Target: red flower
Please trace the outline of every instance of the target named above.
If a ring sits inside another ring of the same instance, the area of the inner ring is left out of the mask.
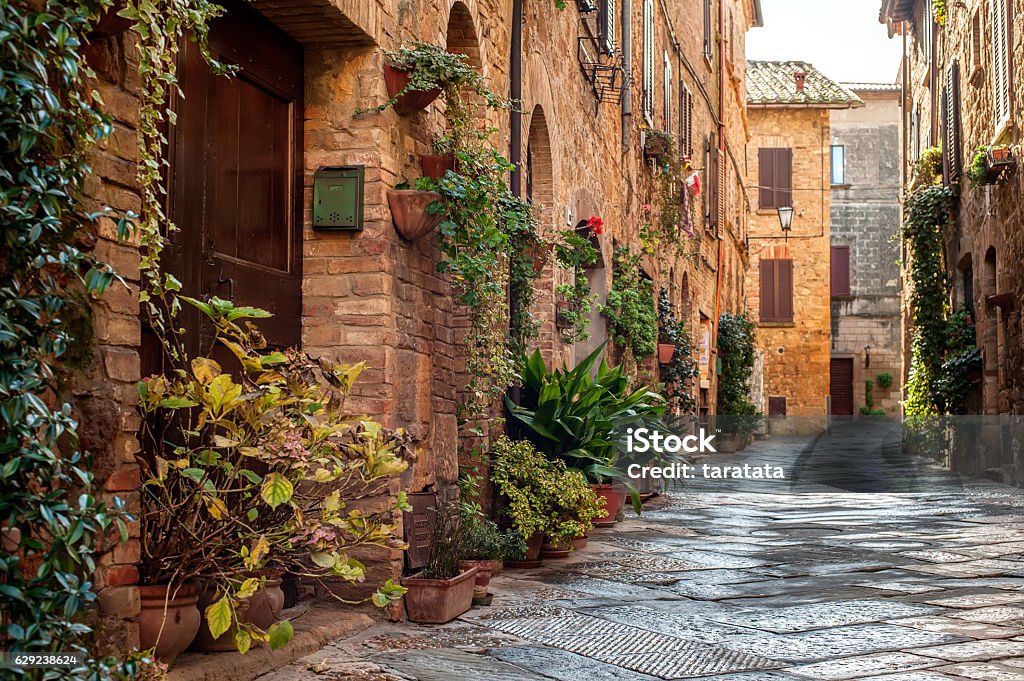
[[[588,219],[586,225],[591,233],[600,236],[603,232],[604,221],[598,216],[593,216]]]

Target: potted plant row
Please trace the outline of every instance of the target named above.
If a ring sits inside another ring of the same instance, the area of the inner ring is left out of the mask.
[[[412,621],[422,623],[445,623],[451,621],[471,608],[474,596],[475,580],[479,568],[476,564],[463,566],[461,560],[464,552],[465,526],[455,504],[447,503],[439,506],[435,511],[435,522],[427,562],[421,571],[402,580],[403,587],[407,590],[404,598],[407,616]]]
[[[408,506],[402,493],[373,514],[354,510],[352,503],[363,497],[375,496],[408,467],[411,455],[404,431],[390,431],[373,422],[351,418],[343,408],[345,397],[364,367],[336,365],[294,350],[270,350],[254,325],[244,329],[239,325],[270,314],[215,298],[205,302],[182,297],[205,315],[214,332],[217,361],[208,356],[187,359],[179,370],[139,382],[143,448],[138,458],[142,473],[140,521],[142,542],[140,638],[143,649],[155,648],[157,656],[168,663],[194,641],[208,649],[235,649],[244,654],[252,645],[284,646],[292,636],[292,625],[282,614],[281,578],[286,572],[308,580],[356,583],[365,580],[365,568],[348,553],[367,546],[401,547],[391,515]],[[403,589],[388,581],[372,597],[379,607],[401,596]]]

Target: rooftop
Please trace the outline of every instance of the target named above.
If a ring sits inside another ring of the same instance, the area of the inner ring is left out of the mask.
[[[747,98],[750,105],[800,106],[830,108],[849,108],[863,106],[862,100],[848,88],[828,78],[809,63],[800,61],[767,61],[749,60],[747,66]],[[798,85],[802,74],[803,88]]]
[[[841,85],[852,92],[900,92],[902,88],[900,84],[896,83],[876,83],[854,82],[845,82]]]

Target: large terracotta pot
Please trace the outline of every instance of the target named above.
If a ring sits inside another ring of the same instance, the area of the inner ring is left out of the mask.
[[[402,580],[402,585],[408,590],[404,597],[407,616],[413,622],[442,624],[450,621],[472,608],[475,580],[478,568],[474,567],[464,571],[453,579],[443,580],[422,578],[421,573]]]
[[[666,365],[671,363],[675,353],[676,347],[674,344],[658,343],[658,360],[661,365]]]
[[[395,228],[405,240],[413,241],[429,233],[444,220],[444,213],[432,214],[427,211],[428,206],[442,198],[435,192],[412,190],[402,190],[388,189],[387,196]]]
[[[590,485],[597,495],[605,500],[604,513],[603,517],[594,518],[592,521],[595,527],[610,527],[614,525],[624,502],[624,494],[612,484],[604,484],[600,485]]]
[[[541,553],[543,545],[544,537],[542,533],[536,532],[527,541],[527,552],[524,558],[518,561],[510,560],[506,562],[506,566],[510,569],[533,569],[541,566],[542,562]]]
[[[436,181],[443,177],[447,171],[455,172],[456,164],[456,160],[454,156],[450,155],[442,155],[433,154],[421,156],[420,162],[422,171],[424,176],[432,178]]]
[[[543,559],[562,559],[568,557],[572,550],[572,541],[568,540],[558,543],[552,543],[546,536],[542,548],[541,555]]]
[[[155,653],[157,658],[169,664],[193,642],[199,628],[201,617],[197,604],[197,588],[190,584],[172,590],[168,599],[168,585],[156,585],[140,586],[141,609],[138,618],[139,626],[140,648],[144,650],[155,647]]]
[[[393,107],[396,112],[403,116],[407,116],[427,108],[441,93],[440,88],[427,91],[410,91],[398,97]],[[408,72],[400,70],[391,64],[385,64],[384,73],[389,99],[393,98],[407,86],[411,78]]]
[[[492,577],[496,577],[502,574],[504,565],[502,560],[488,560],[483,562],[490,569]]]

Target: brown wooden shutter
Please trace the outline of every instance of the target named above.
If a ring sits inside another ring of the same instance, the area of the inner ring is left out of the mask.
[[[726,218],[726,208],[728,196],[728,168],[725,155],[720,152],[717,156],[718,163],[717,164],[718,175],[717,179],[719,187],[717,195],[717,208],[718,216],[716,234],[720,234],[722,226],[724,226]]]
[[[962,163],[961,154],[960,90],[959,83],[959,63],[955,59],[947,71],[944,104],[944,124],[945,128],[943,141],[945,149],[944,160],[945,177],[948,184],[958,184],[961,178]]]
[[[759,208],[775,208],[774,198],[775,176],[775,155],[776,149],[770,148],[759,148]]]
[[[599,26],[602,48],[609,54],[613,54],[615,49],[616,39],[616,30],[615,19],[616,5],[615,0],[601,0],[600,5],[599,22]]]
[[[789,322],[793,321],[793,264],[792,260],[786,259],[784,260],[777,260],[777,275],[776,280],[777,302],[777,317],[778,321]]]
[[[721,161],[719,152],[714,137],[710,136],[708,143],[709,147],[706,180],[708,188],[706,208],[708,221],[708,230],[717,235],[718,230],[719,210],[719,193],[721,188],[717,180],[719,171],[718,167]]]
[[[777,149],[775,155],[775,207],[792,206],[792,190],[793,186],[792,175],[792,149]]]
[[[833,245],[831,248],[831,274],[830,278],[831,284],[831,294],[833,297],[842,296],[849,296],[851,293],[850,260],[850,246],[846,245]]]
[[[776,321],[777,315],[775,302],[776,298],[775,285],[776,260],[762,258],[759,262],[760,292],[760,320],[763,322]]]

